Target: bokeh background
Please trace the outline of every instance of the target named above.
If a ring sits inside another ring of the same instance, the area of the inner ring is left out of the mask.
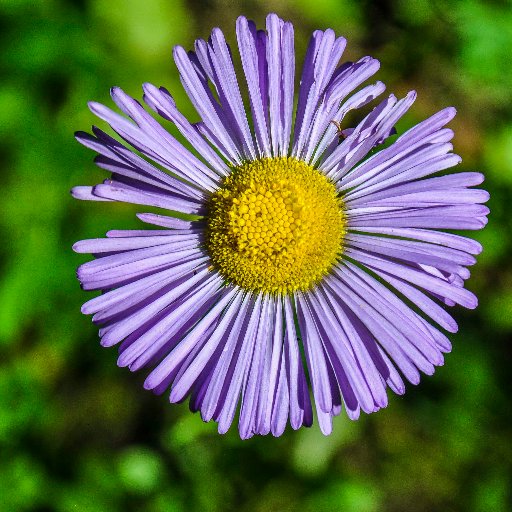
[[[1,0],[0,5],[0,268],[0,511],[78,512],[153,511],[333,511],[356,512],[511,511],[512,452],[510,390],[512,311],[511,227],[512,175],[512,5],[511,1],[455,0],[380,1],[318,0],[232,2],[225,0]],[[492,196],[490,222],[484,231],[474,235],[485,247],[468,285],[481,299],[477,311],[454,311],[462,329],[452,339],[455,348],[433,377],[424,377],[420,387],[409,386],[405,397],[391,397],[389,408],[355,422],[336,417],[333,435],[324,438],[316,426],[296,432],[288,429],[280,439],[269,437],[240,442],[235,429],[223,437],[185,406],[174,406],[142,389],[143,376],[116,367],[116,350],[100,348],[95,327],[80,312],[80,304],[91,296],[80,290],[74,269],[88,258],[71,253],[73,241],[102,235],[109,229],[139,227],[132,205],[74,202],[67,191],[76,184],[96,184],[105,175],[91,163],[93,154],[73,141],[74,130],[88,130],[95,120],[85,104],[90,98],[110,105],[109,86],[118,85],[139,99],[145,80],[170,88],[184,112],[197,119],[180,86],[170,49],[177,43],[191,48],[195,37],[206,37],[213,26],[221,26],[233,43],[235,18],[243,13],[263,25],[265,13],[272,10],[295,23],[297,52],[302,56],[312,29],[332,27],[350,41],[345,57],[353,60],[369,53],[383,62],[378,77],[397,95],[416,88],[420,96],[398,131],[451,104],[457,107],[455,148],[464,159],[461,169],[483,171]]]

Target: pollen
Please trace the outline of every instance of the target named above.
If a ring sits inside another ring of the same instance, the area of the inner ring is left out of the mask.
[[[273,294],[288,294],[312,289],[331,269],[342,253],[344,236],[346,232],[346,220],[342,202],[333,183],[318,170],[294,158],[279,157],[262,159],[248,162],[234,169],[211,196],[208,203],[207,226],[205,233],[205,244],[214,268],[228,281],[248,290]]]

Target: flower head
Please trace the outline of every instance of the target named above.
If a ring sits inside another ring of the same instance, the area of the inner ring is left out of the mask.
[[[476,297],[463,286],[482,246],[470,239],[444,230],[481,229],[486,223],[488,193],[472,187],[484,181],[481,173],[442,173],[461,161],[451,150],[452,131],[444,126],[456,115],[453,108],[444,109],[398,137],[390,146],[368,154],[394,133],[394,126],[416,99],[413,91],[400,101],[390,94],[354,128],[340,131],[339,125],[349,111],[370,103],[385,90],[381,82],[359,88],[378,70],[379,63],[371,57],[338,65],[347,41],[330,30],[313,32],[303,64],[296,110],[294,106],[295,63],[293,25],[270,14],[265,32],[240,16],[236,31],[251,113],[247,114],[229,48],[220,29],[214,29],[208,41],[196,40],[194,53],[177,46],[173,54],[185,89],[202,120],[194,125],[181,114],[168,90],[144,84],[144,102],[178,128],[182,143],[165,130],[139,103],[115,87],[111,96],[126,118],[95,102],[89,108],[118,134],[123,143],[93,126],[93,135],[77,133],[78,141],[99,153],[96,163],[113,175],[94,187],[75,187],[71,193],[79,199],[128,202],[167,209],[167,214],[141,213],[139,219],[163,229],[109,231],[106,238],[77,242],[73,249],[97,256],[77,270],[83,289],[104,292],[83,305],[82,311],[99,324],[102,346],[120,344],[118,364],[133,370],[151,367],[144,386],[160,394],[170,388],[171,403],[190,397],[190,406],[206,420],[215,419],[222,433],[228,430],[239,408],[239,435],[282,434],[288,421],[294,429],[313,424],[313,404],[323,433],[331,432],[332,418],[344,409],[351,419],[387,406],[386,387],[401,395],[405,389],[403,378],[417,385],[421,372],[431,375],[452,345],[433,323],[452,333],[458,326],[443,306],[477,307]]]

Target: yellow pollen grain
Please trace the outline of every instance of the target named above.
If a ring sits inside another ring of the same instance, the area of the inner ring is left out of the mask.
[[[248,162],[234,169],[223,181],[220,188],[212,194],[208,203],[207,225],[205,243],[214,268],[227,280],[247,290],[275,294],[284,294],[309,290],[329,272],[342,253],[346,224],[342,201],[332,183],[320,172],[304,162],[293,158],[280,157],[262,159]]]

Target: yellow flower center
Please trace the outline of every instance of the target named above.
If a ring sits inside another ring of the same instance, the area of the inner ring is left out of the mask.
[[[231,172],[223,181],[221,187],[212,194],[209,202],[205,243],[215,269],[228,281],[248,290],[269,293],[287,294],[298,290],[305,291],[310,289],[328,273],[341,254],[346,223],[341,201],[333,184],[322,173],[303,162],[293,158],[263,158],[245,163]]]

